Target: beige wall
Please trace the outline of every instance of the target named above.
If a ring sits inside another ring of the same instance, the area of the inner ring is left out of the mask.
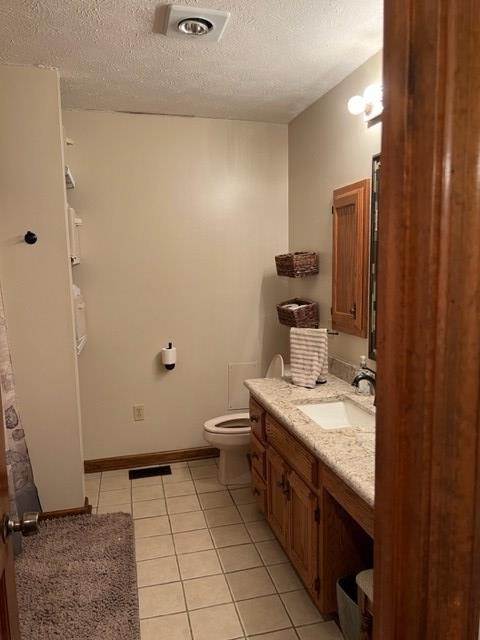
[[[88,344],[79,359],[86,459],[206,445],[202,438],[202,421],[227,411],[227,366],[233,362],[266,361],[284,346],[285,333],[278,326],[274,304],[288,295],[286,283],[275,277],[274,255],[288,248],[287,155],[287,127],[282,125],[216,120],[66,110],[64,120],[68,135],[76,141],[67,153],[78,185],[70,200],[84,223],[82,239],[83,261],[74,271],[74,278],[81,287],[87,302]],[[171,339],[178,348],[178,367],[167,373],[158,363],[159,350]],[[132,421],[132,404],[145,403],[145,422]]]
[[[320,252],[320,272],[318,276],[293,282],[290,289],[291,295],[303,295],[319,301],[321,325],[330,327],[332,236],[331,217],[332,193],[334,189],[371,175],[372,156],[380,151],[381,141],[381,124],[368,128],[360,116],[352,116],[347,110],[347,101],[351,96],[362,93],[366,86],[373,83],[381,83],[381,52],[368,61],[289,124],[289,229],[290,247],[292,251],[315,250]],[[361,355],[368,355],[367,340],[344,334],[330,339],[330,354],[353,364],[357,364]]]
[[[56,70],[4,65],[0,67],[0,275],[3,290],[19,408],[25,429],[36,481],[44,510],[52,510],[81,506],[84,498],[78,387],[71,298],[71,277],[67,245],[64,176],[58,77]],[[30,247],[23,240],[23,236],[28,229],[38,234],[38,243]]]

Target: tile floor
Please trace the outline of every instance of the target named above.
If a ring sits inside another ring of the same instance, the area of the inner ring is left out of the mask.
[[[193,462],[172,464],[172,476],[146,478],[130,481],[126,470],[86,475],[87,494],[97,513],[122,511],[134,514],[137,567],[142,640],[226,640],[243,639],[266,640],[342,640],[343,636],[334,621],[325,621],[311,601],[294,570],[262,515],[256,508],[249,487],[225,487],[217,481],[217,461],[212,458]]]

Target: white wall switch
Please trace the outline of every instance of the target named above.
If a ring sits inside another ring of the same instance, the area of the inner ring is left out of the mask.
[[[133,405],[133,415],[134,421],[143,421],[145,418],[144,409],[144,405],[142,404],[136,404],[138,405]]]

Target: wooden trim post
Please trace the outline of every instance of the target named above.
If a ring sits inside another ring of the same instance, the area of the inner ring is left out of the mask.
[[[382,185],[379,239],[377,431],[377,463],[375,521],[375,594],[374,640],[477,640],[479,631],[480,579],[480,2],[476,0],[386,0],[384,68],[385,107],[382,152]]]

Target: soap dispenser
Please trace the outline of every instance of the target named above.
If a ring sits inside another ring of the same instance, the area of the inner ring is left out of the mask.
[[[370,385],[367,379],[362,379],[358,382],[357,389],[357,393],[363,395],[370,395]],[[360,370],[364,370],[368,369],[367,364],[367,358],[363,354],[360,358]]]

